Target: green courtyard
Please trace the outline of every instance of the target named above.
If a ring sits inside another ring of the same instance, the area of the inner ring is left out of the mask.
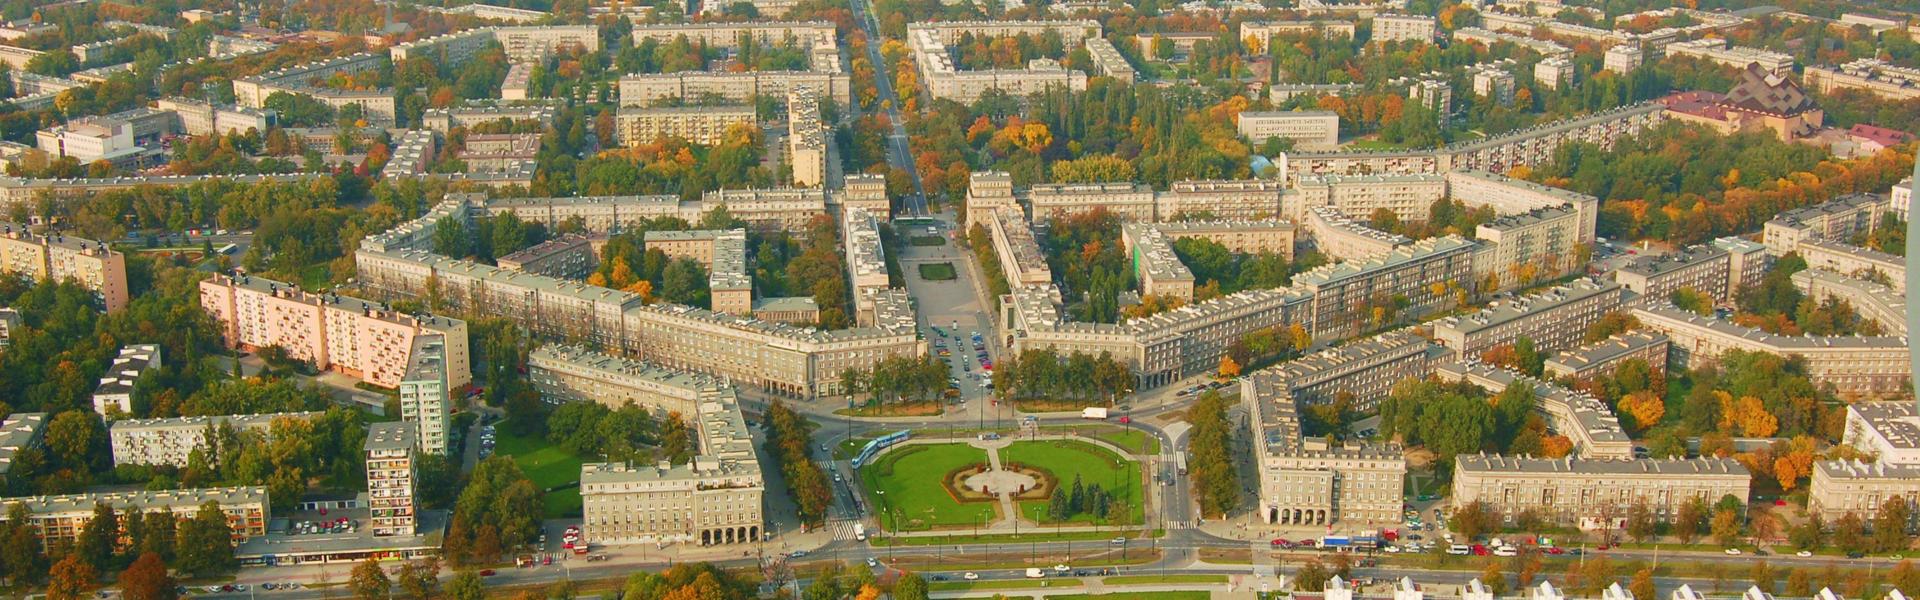
[[[1017,463],[1047,471],[1057,478],[1061,486],[1069,488],[1077,475],[1085,487],[1097,484],[1106,489],[1123,508],[1117,515],[1099,523],[1103,525],[1137,525],[1143,523],[1142,478],[1138,463],[1120,456],[1105,448],[1075,440],[1042,440],[1013,443],[999,452],[1002,464]],[[1019,501],[1019,511],[1031,520],[1037,514],[1041,523],[1053,523],[1046,516],[1048,503],[1045,499]],[[1082,513],[1067,519],[1065,523],[1096,524],[1091,515]]]
[[[953,263],[923,263],[918,265],[919,275],[924,279],[931,281],[943,281],[956,279],[957,275]]]
[[[877,511],[884,505],[886,509],[881,516],[882,526],[889,531],[971,527],[982,523],[991,524],[997,517],[997,502],[961,502],[949,493],[942,483],[947,474],[966,466],[986,463],[988,458],[984,450],[961,444],[911,445],[891,450],[860,470],[867,501]],[[897,515],[900,523],[893,523]]]
[[[577,484],[584,459],[538,436],[517,436],[510,434],[504,424],[497,431],[495,454],[510,457],[540,490],[549,490],[561,486],[573,484],[565,489],[543,492],[544,518],[577,517],[581,515],[582,503]]]

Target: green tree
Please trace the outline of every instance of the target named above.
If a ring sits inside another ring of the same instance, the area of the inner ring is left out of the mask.
[[[1822,547],[1824,535],[1824,523],[1818,513],[1810,513],[1805,520],[1789,529],[1789,540],[1797,549],[1811,551]]]
[[[179,522],[177,526],[177,559],[174,566],[183,573],[204,577],[225,572],[236,566],[233,550],[231,526],[217,502],[209,501],[200,507],[193,517]]]
[[[1637,499],[1635,503],[1629,507],[1626,520],[1626,531],[1637,542],[1643,542],[1654,535],[1656,528],[1654,517],[1644,497]]]
[[[1866,536],[1864,520],[1854,513],[1848,512],[1834,522],[1831,537],[1834,545],[1842,550],[1850,553],[1863,552],[1869,549],[1870,540]]]
[[[477,572],[469,570],[456,573],[446,584],[444,592],[448,600],[484,600],[486,596],[486,587],[481,577]]]
[[[1878,552],[1898,552],[1906,549],[1913,543],[1908,535],[1911,512],[1909,500],[1902,496],[1894,496],[1887,499],[1878,510],[1873,521],[1873,545]]]
[[[97,502],[91,517],[82,528],[76,541],[74,551],[96,571],[101,571],[110,568],[114,550],[120,535],[120,524],[116,514],[112,507],[104,502]]]
[[[927,600],[929,596],[929,590],[926,580],[917,573],[905,573],[896,583],[891,596],[896,600]]]
[[[1690,544],[1699,535],[1706,521],[1706,508],[1703,501],[1696,497],[1691,497],[1684,501],[1676,512],[1672,525],[1672,530],[1683,544]]]
[[[370,558],[356,565],[352,570],[348,586],[356,598],[363,600],[383,600],[388,597],[392,584],[388,576],[377,561]]]

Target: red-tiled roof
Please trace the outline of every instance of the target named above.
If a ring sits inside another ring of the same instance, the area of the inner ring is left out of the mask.
[[[1900,144],[1912,139],[1913,135],[1906,132],[1865,124],[1855,124],[1848,132],[1850,137],[1860,138],[1878,143],[1883,146],[1892,146]]]

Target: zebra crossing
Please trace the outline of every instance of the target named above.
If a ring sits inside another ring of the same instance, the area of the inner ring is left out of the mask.
[[[837,540],[856,540],[855,526],[862,522],[858,519],[829,519],[827,523],[827,527],[832,534],[832,539]]]

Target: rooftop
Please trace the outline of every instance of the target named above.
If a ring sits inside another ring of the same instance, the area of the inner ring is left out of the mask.
[[[1630,476],[1634,475],[1737,476],[1744,480],[1750,476],[1748,470],[1733,459],[1710,458],[1678,459],[1590,460],[1570,458],[1555,459],[1483,454],[1470,455],[1463,454],[1456,457],[1457,468],[1464,472],[1551,474],[1555,473]]]

